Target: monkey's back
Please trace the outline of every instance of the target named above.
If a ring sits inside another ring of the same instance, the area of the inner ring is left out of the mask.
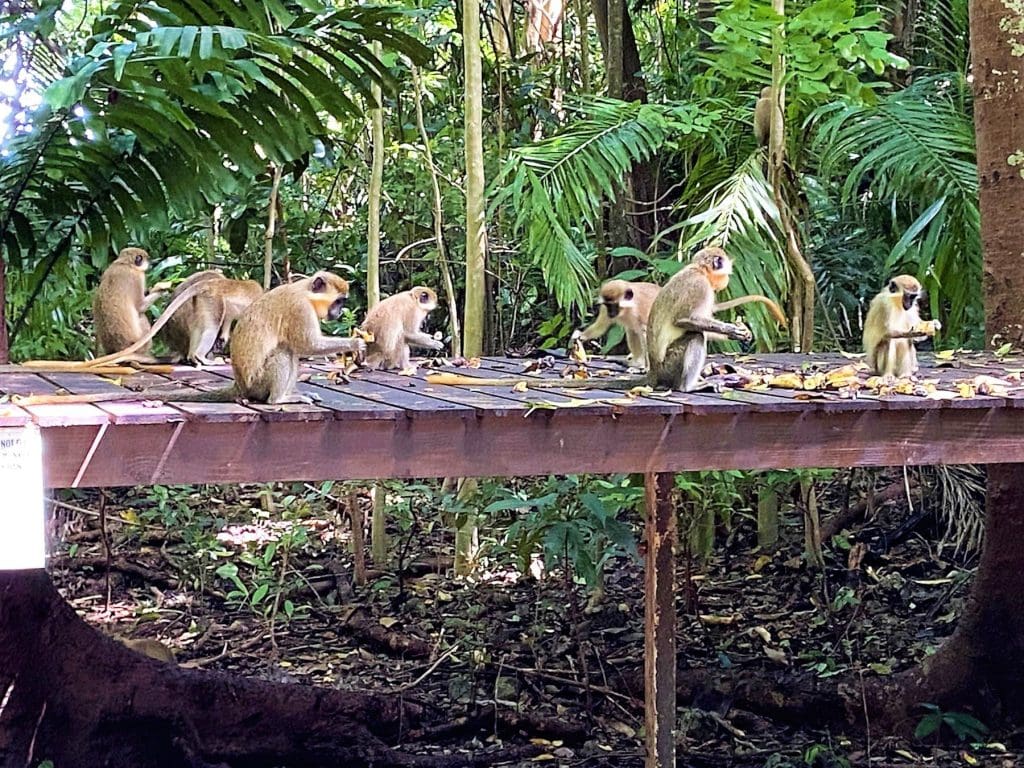
[[[113,262],[105,271],[92,301],[97,343],[100,353],[118,352],[134,343],[148,332],[150,323],[141,309],[144,299],[144,275],[124,263]],[[148,344],[140,352],[145,353],[149,351]]]
[[[373,335],[374,340],[367,343],[366,366],[372,369],[384,364],[387,368],[400,365],[400,353],[404,343],[404,331],[406,324],[404,317],[401,322],[394,322],[392,316],[396,314],[404,314],[402,306],[413,301],[410,296],[410,291],[405,291],[393,295],[382,300],[368,311],[367,315],[360,327]]]
[[[187,302],[174,313],[161,330],[158,336],[174,354],[184,357],[188,355],[190,343],[190,329],[195,321],[196,301],[194,299]],[[204,270],[191,275],[180,283],[171,294],[170,301],[172,301],[190,286],[198,282],[206,282],[224,278],[222,273],[217,270]]]

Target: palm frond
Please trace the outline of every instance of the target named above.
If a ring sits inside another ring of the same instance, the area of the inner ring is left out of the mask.
[[[655,105],[632,103],[600,98],[577,102],[574,106],[583,116],[559,135],[512,151],[496,183],[492,206],[510,203],[516,212],[515,229],[525,235],[526,251],[540,268],[546,282],[561,306],[575,305],[582,310],[588,303],[588,291],[595,277],[589,252],[577,245],[594,229],[604,200],[613,199],[621,189],[622,179],[635,163],[644,161],[671,142],[677,146],[695,145],[716,129],[721,113],[716,109],[681,103]]]
[[[679,258],[683,261],[690,249],[710,241],[719,244],[729,252],[735,263],[735,271],[730,283],[730,293],[737,295],[762,294],[784,304],[788,291],[788,272],[783,251],[779,214],[770,186],[763,170],[765,158],[762,150],[753,153],[735,169],[733,173],[713,188],[695,207],[700,212],[674,225],[684,234],[679,241]],[[762,308],[749,308],[749,325],[763,348],[771,349],[776,345],[780,331]]]
[[[933,313],[949,328],[963,329],[953,341],[960,343],[973,339],[980,330],[981,264],[980,225],[973,127],[969,115],[962,107],[969,89],[962,75],[950,74],[920,79],[911,86],[873,105],[835,103],[816,112],[817,129],[811,146],[818,158],[821,177],[836,179],[843,208],[885,220],[894,234],[884,266],[886,272],[906,271],[916,273],[930,289]]]

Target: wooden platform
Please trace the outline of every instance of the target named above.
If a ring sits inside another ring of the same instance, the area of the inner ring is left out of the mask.
[[[913,395],[857,395],[776,389],[754,391],[728,388],[717,394],[653,394],[632,398],[614,391],[532,389],[515,392],[511,386],[466,388],[427,384],[424,376],[438,370],[478,377],[519,375],[530,360],[485,357],[480,367],[421,367],[415,376],[359,371],[346,383],[330,364],[309,364],[300,391],[319,398],[316,405],[173,404],[126,402],[26,406],[0,405],[0,427],[36,423],[42,428],[47,486],[60,487],[449,476],[517,476],[553,473],[659,472],[672,470],[824,467],[945,463],[1024,462],[1024,391],[1017,380],[1024,361],[961,352],[953,364],[924,368],[919,376],[952,393],[958,383],[982,374],[1004,378],[1009,389],[1004,395],[937,400]],[[0,369],[0,393],[11,395],[106,392],[157,386],[212,389],[231,381],[228,365],[200,370],[180,366],[170,377],[141,372],[117,381],[90,374],[47,374],[8,365]],[[792,370],[814,366],[829,369],[851,362],[837,355],[738,357],[742,366]],[[539,376],[556,379],[569,363],[560,361]],[[591,361],[590,368],[625,372],[615,362]]]

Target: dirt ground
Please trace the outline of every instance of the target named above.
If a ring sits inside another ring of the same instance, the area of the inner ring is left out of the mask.
[[[494,753],[493,765],[642,766],[643,564],[633,559],[615,559],[607,568],[604,600],[587,611],[588,591],[558,569],[537,579],[484,549],[475,574],[466,580],[452,577],[452,531],[440,524],[391,529],[392,563],[383,569],[370,562],[366,586],[354,585],[349,520],[319,495],[286,523],[266,508],[266,488],[207,489],[121,490],[60,495],[52,571],[55,584],[83,617],[116,637],[160,639],[182,664],[272,680],[401,694],[425,705],[434,725],[408,734],[406,747],[423,754]],[[900,498],[880,506],[868,522],[855,524],[826,553],[824,573],[805,566],[801,522],[790,509],[777,552],[759,552],[752,516],[737,515],[733,530],[719,530],[715,554],[703,565],[682,554],[678,568],[680,703],[680,766],[1000,766],[1023,765],[1024,734],[978,718],[995,729],[978,742],[959,741],[947,725],[921,741],[864,732],[809,710],[799,694],[897,672],[919,663],[950,633],[967,593],[973,559],[936,546],[943,530],[932,515],[912,514]],[[294,494],[279,486],[273,509],[294,504]],[[233,564],[247,596],[242,596],[228,574]],[[482,540],[500,537],[500,530],[484,530]],[[956,724],[960,713],[934,713]],[[829,730],[808,723],[831,719]],[[101,507],[109,548],[101,536]],[[721,681],[737,683],[723,694]]]

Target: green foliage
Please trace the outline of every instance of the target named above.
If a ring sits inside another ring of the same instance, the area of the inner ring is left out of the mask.
[[[541,270],[546,283],[561,307],[583,309],[588,303],[588,291],[594,280],[591,250],[579,244],[595,229],[603,201],[614,198],[623,176],[635,164],[659,152],[695,148],[713,134],[722,117],[722,110],[706,104],[637,104],[597,98],[578,102],[575,107],[581,117],[560,134],[532,145],[514,149],[494,185],[499,190],[491,206],[509,205],[515,213],[514,231],[525,235],[525,252]]]
[[[6,262],[15,270],[37,269],[41,281],[70,250],[71,242],[79,242],[91,253],[94,264],[103,265],[109,252],[132,242],[146,242],[151,232],[168,230],[172,222],[205,213],[209,205],[245,191],[250,179],[265,172],[267,160],[290,163],[308,152],[315,137],[328,135],[327,119],[347,119],[361,110],[344,85],[365,99],[371,80],[391,84],[391,76],[364,43],[377,40],[420,61],[426,52],[413,38],[395,28],[399,12],[365,6],[337,9],[304,0],[261,6],[188,0],[165,7],[154,3],[115,2],[94,20],[91,30],[68,57],[63,76],[46,85],[43,105],[7,143],[0,157],[0,233]],[[56,9],[51,5],[18,27],[4,29],[5,36],[42,34],[53,26]]]
[[[946,340],[950,344],[979,343],[982,322],[980,225],[973,129],[967,106],[969,89],[963,76],[949,74],[924,78],[871,106],[839,102],[824,107],[815,114],[817,125],[813,147],[823,177],[837,180],[843,214],[860,217],[867,224],[886,227],[892,236],[890,249],[871,284],[879,287],[889,275],[905,271],[918,275],[930,293],[931,311],[954,335]]]
[[[498,491],[501,497],[484,508],[481,514],[488,515],[515,510],[518,514],[506,532],[503,549],[516,555],[521,571],[527,572],[534,555],[543,555],[545,570],[551,570],[563,564],[590,586],[598,585],[605,563],[613,558],[626,555],[637,557],[635,540],[630,525],[618,519],[619,510],[634,509],[642,503],[643,489],[633,485],[628,477],[619,477],[608,480],[578,476],[547,478],[528,491],[505,488]]]
[[[799,11],[784,18],[775,13],[769,0],[734,0],[719,8],[712,37],[717,55],[706,57],[710,75],[747,82],[770,83],[773,32],[782,24],[784,31],[782,45],[787,64],[787,99],[813,102],[839,94],[870,98],[872,86],[861,79],[869,71],[878,77],[888,68],[905,68],[908,62],[886,50],[892,35],[879,29],[883,26],[881,14],[876,11],[858,15],[855,0],[818,0],[798,5]]]
[[[922,704],[921,707],[927,711],[915,729],[914,736],[919,739],[924,739],[935,734],[936,738],[940,738],[943,726],[949,729],[958,740],[976,742],[983,740],[989,729],[979,720],[968,713],[942,710],[935,704]]]

